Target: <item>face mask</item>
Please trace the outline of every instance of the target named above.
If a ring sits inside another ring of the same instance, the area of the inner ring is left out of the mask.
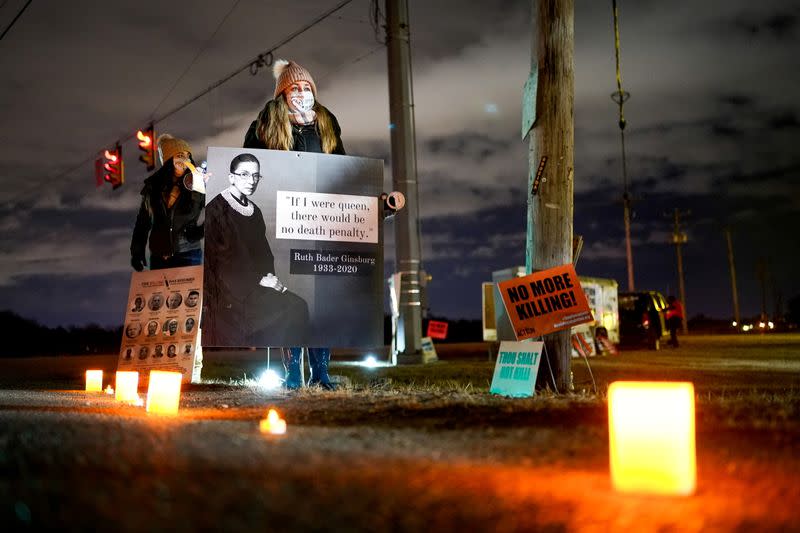
[[[313,107],[315,102],[313,92],[307,91],[292,93],[290,100],[293,107],[298,110],[306,112],[311,110]]]

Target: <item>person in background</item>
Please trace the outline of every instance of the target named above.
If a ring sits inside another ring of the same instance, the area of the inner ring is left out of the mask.
[[[341,136],[341,129],[335,116],[319,102],[316,85],[309,71],[296,62],[280,59],[275,61],[273,68],[276,84],[272,99],[268,101],[246,133],[243,148],[282,150],[346,155]],[[307,351],[309,359],[310,377],[308,385],[330,390],[335,389],[328,372],[331,351],[329,347],[308,347]],[[282,356],[286,373],[285,386],[291,390],[302,386],[300,364],[303,347],[282,348]],[[397,198],[397,203],[387,201],[388,195],[382,195],[382,199],[392,212],[401,208],[405,198],[400,204],[398,193],[393,193],[392,198]]]
[[[666,312],[667,325],[670,332],[670,339],[669,344],[676,348],[679,346],[677,331],[681,326],[683,321],[684,315],[683,307],[680,301],[673,296],[671,294],[668,298],[668,306]]]
[[[186,162],[194,163],[188,142],[168,134],[158,136],[157,145],[161,167],[145,180],[141,193],[142,197],[131,240],[131,264],[134,270],[141,271],[148,265],[144,254],[147,246],[150,252],[149,270],[201,265],[203,260],[201,242],[205,233],[202,221],[206,196],[185,186],[189,177],[205,181],[205,176],[193,174]],[[202,366],[202,353],[199,341],[191,381],[199,383]]]
[[[185,141],[164,133],[158,139],[158,151],[163,166],[145,180],[141,193],[142,198],[131,241],[131,266],[141,272],[147,264],[145,257],[145,246],[150,245],[150,270],[202,264],[201,240],[203,236],[203,226],[200,219],[205,203],[205,195],[185,188],[184,179],[192,174],[187,165],[192,159],[190,146]]]

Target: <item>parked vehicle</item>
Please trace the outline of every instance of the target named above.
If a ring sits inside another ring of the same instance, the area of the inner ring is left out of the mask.
[[[653,350],[659,350],[662,343],[669,339],[669,332],[666,322],[666,314],[667,302],[663,295],[656,291],[621,292],[618,297],[620,330],[620,345],[625,346],[645,346]]]

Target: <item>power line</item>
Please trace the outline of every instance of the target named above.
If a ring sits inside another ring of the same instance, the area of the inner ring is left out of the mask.
[[[353,60],[342,63],[330,71],[326,72],[321,76],[317,78],[317,81],[321,81],[342,70],[367,58],[375,53],[380,50],[385,48],[386,44],[380,44],[367,52],[359,56]]]
[[[156,106],[151,114],[151,118],[172,93],[196,62],[230,16],[239,4],[240,0],[236,0],[232,6],[217,26],[212,34],[203,44],[187,67],[174,83],[170,89]]]
[[[0,36],[0,40],[2,40],[8,32],[14,25],[28,7],[32,2],[32,0],[28,0],[24,7],[23,7]]]
[[[378,0],[370,0],[370,23],[374,32],[376,42],[383,44],[387,44],[385,39],[381,39],[380,34],[381,23],[383,23],[384,29],[386,24],[386,19],[381,10]]]
[[[271,65],[273,57],[272,55],[277,49],[286,44],[332,15],[354,0],[344,0],[334,7],[317,17],[305,26],[294,32],[227,76],[217,81],[195,96],[158,117],[151,120],[153,124],[160,122],[175,114],[233,78],[242,72],[249,69],[252,75],[256,75],[260,68]],[[57,181],[67,176],[96,157],[99,151],[95,151],[88,157],[69,169],[52,178],[46,178],[46,181]],[[41,185],[40,181],[8,200],[7,203],[12,203],[23,197],[33,190],[38,190]],[[126,137],[119,139],[117,143],[122,144],[134,138],[136,133],[131,133]]]
[[[619,23],[617,0],[612,0],[614,28],[615,56],[617,91],[611,94],[611,98],[619,106],[619,117],[618,122],[621,137],[621,159],[623,183],[623,216],[625,236],[626,258],[628,285],[628,291],[635,291],[633,258],[632,253],[631,234],[631,201],[628,184],[625,145],[625,132],[626,120],[624,116],[624,104],[631,94],[623,90],[622,86],[620,52]]]
[[[189,105],[244,71],[249,69],[252,75],[256,75],[260,68],[271,65],[273,58],[273,52],[324,20],[348,4],[353,0],[342,0],[338,5],[324,13],[305,26],[291,34],[278,43],[273,46],[227,76],[219,80],[197,95],[193,97],[159,117],[153,119],[154,122],[160,122],[183,109]]]

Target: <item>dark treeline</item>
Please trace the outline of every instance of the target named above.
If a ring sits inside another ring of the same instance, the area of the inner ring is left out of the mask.
[[[0,357],[22,357],[52,355],[71,355],[118,352],[122,333],[122,327],[112,328],[104,328],[97,325],[89,325],[81,327],[63,327],[51,328],[41,325],[35,321],[23,318],[11,311],[0,311]]]
[[[466,319],[452,320],[442,317],[432,316],[422,319],[422,337],[426,336],[429,320],[436,320],[448,323],[448,328],[447,337],[445,340],[435,339],[436,344],[445,343],[478,342],[482,342],[483,330],[482,320],[478,319]],[[391,317],[388,315],[384,315],[384,343],[387,345],[391,344]]]
[[[437,317],[432,315],[426,319],[423,319],[422,330],[423,336],[426,336],[428,327],[428,321],[431,320],[439,321],[448,323],[447,339],[435,341],[439,343],[483,342],[483,327],[481,319],[466,319],[452,320],[442,317]]]

